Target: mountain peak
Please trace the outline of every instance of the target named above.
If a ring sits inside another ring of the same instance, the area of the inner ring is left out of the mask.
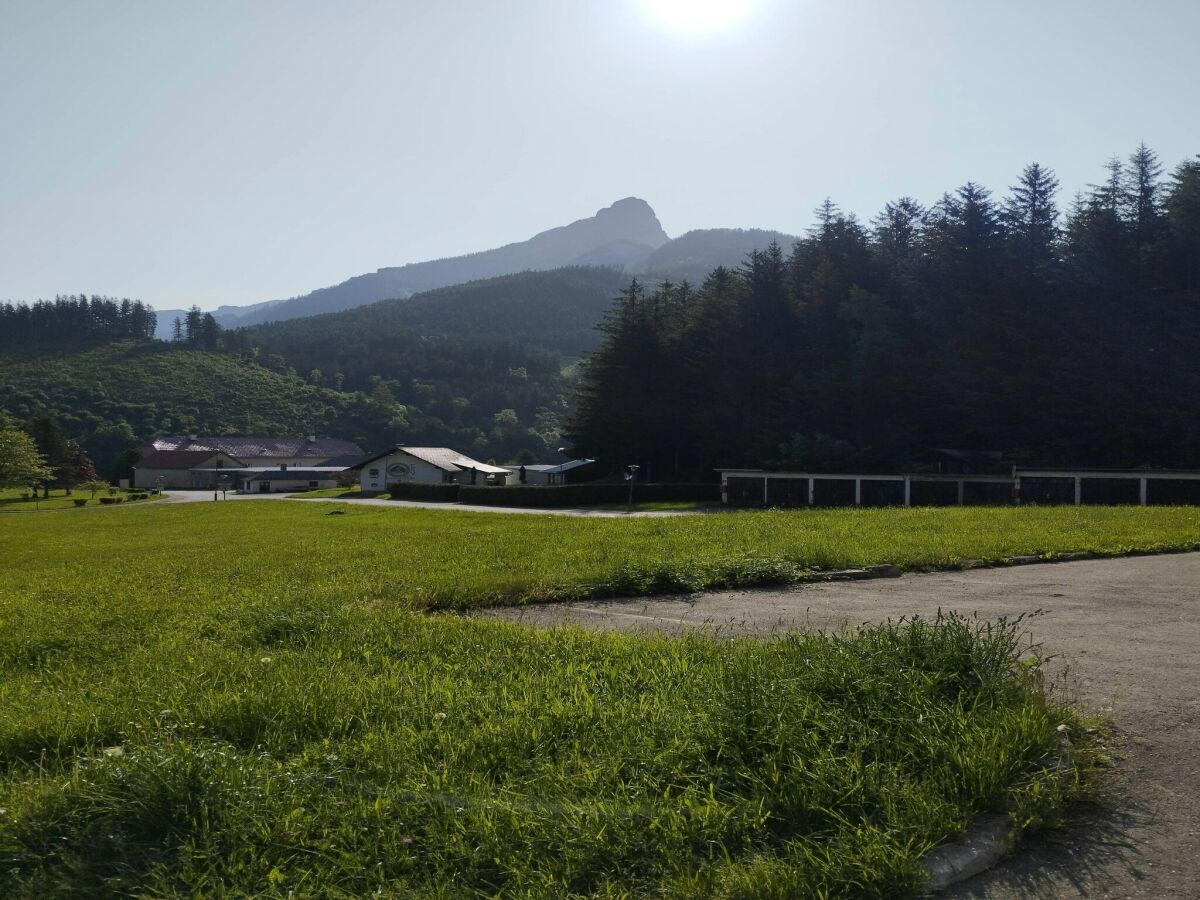
[[[631,196],[618,200],[607,207],[598,210],[593,219],[603,221],[606,225],[620,228],[624,239],[630,240],[656,248],[667,242],[670,238],[663,229],[653,209],[648,202],[640,198]]]

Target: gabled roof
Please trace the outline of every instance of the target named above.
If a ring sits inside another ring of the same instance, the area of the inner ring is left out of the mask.
[[[148,454],[139,461],[134,468],[151,469],[190,469],[196,467],[218,455],[219,451],[209,450],[159,450]],[[227,458],[230,454],[224,454]]]
[[[510,470],[478,461],[448,448],[428,447],[404,447],[399,446],[359,461],[353,468],[359,468],[395,453],[403,453],[428,463],[444,471],[455,473],[472,469],[485,474],[510,474]]]
[[[589,465],[594,463],[595,459],[577,459],[564,462],[560,464],[528,464],[524,466],[527,472],[549,472],[554,473],[567,472],[583,466]],[[510,472],[517,472],[521,468],[520,464],[506,467],[506,470]]]
[[[165,436],[151,440],[151,445],[155,451],[191,451],[195,450],[222,451],[237,459],[252,459],[258,457],[312,458],[321,461],[335,457],[353,455],[357,457],[363,454],[362,449],[353,442],[337,438],[325,438],[289,437],[278,438],[258,436]]]
[[[329,480],[334,480],[338,472],[324,469],[289,469],[285,470],[271,469],[256,474],[247,480],[254,481]]]

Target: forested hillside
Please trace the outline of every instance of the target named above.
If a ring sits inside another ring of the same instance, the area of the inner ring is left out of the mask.
[[[226,354],[177,348],[159,343],[123,342],[78,353],[64,353],[23,360],[0,360],[0,401],[17,421],[27,421],[40,412],[48,412],[69,437],[80,441],[104,474],[123,451],[149,436],[168,433],[336,434],[367,442],[383,440],[392,430],[391,413],[363,395],[339,394]]]
[[[597,324],[627,280],[616,268],[577,267],[504,276],[422,293],[406,299],[384,301],[340,312],[251,327],[229,335],[230,341],[258,348],[262,354],[279,354],[304,374],[317,367],[327,379],[342,374],[344,386],[362,387],[371,375],[399,381],[417,376],[423,363],[412,358],[429,356],[429,339],[459,343],[481,341],[493,344],[507,342],[527,348],[549,349],[571,358],[598,345]]]
[[[889,204],[868,226],[826,203],[816,224],[796,246],[756,252],[740,270],[715,269],[697,290],[678,285],[649,291],[630,285],[604,322],[604,346],[584,364],[577,414],[569,430],[578,453],[643,465],[653,477],[704,476],[715,466],[776,465],[799,468],[902,469],[930,447],[1004,452],[1013,461],[1043,464],[1200,467],[1200,179],[1200,161],[1185,161],[1166,179],[1155,155],[1143,146],[1126,163],[1112,162],[1104,180],[1060,215],[1054,173],[1031,164],[1003,199],[970,182],[926,209],[908,197]]]

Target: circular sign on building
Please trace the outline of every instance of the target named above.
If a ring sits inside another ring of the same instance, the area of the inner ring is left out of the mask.
[[[387,472],[389,476],[396,478],[405,478],[412,475],[412,468],[409,464],[401,462],[391,463],[387,468]]]

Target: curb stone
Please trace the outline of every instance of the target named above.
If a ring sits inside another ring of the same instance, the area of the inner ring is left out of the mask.
[[[1017,845],[1018,833],[1007,816],[999,815],[980,816],[968,828],[964,836],[960,841],[940,846],[928,852],[919,863],[928,873],[928,888],[933,891],[940,891],[991,868],[1008,854]]]

